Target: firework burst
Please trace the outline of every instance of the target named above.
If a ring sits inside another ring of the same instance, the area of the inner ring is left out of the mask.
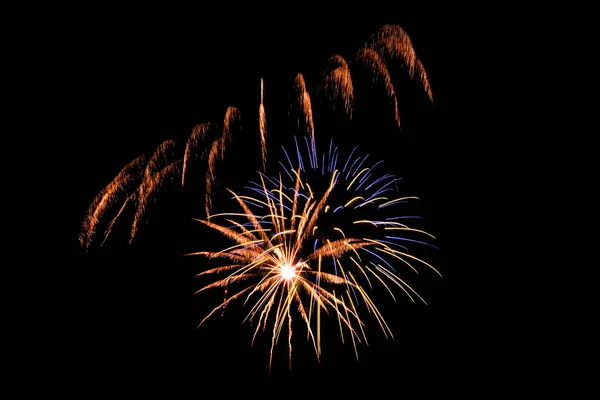
[[[357,156],[355,147],[345,162],[339,161],[339,153],[331,141],[328,152],[318,155],[306,136],[296,140],[295,165],[284,148],[287,165],[283,163],[279,177],[259,173],[260,182],[252,182],[246,188],[251,195],[242,195],[229,191],[241,209],[239,213],[219,213],[198,221],[213,229],[233,242],[231,247],[217,251],[203,251],[190,254],[225,259],[231,263],[203,271],[198,276],[210,275],[219,277],[200,289],[198,293],[211,288],[228,288],[230,295],[201,321],[200,325],[232,301],[239,300],[250,307],[245,319],[256,327],[252,343],[259,331],[271,330],[270,368],[275,346],[282,333],[286,332],[290,367],[292,358],[292,319],[301,318],[318,359],[321,353],[321,314],[333,315],[338,320],[342,341],[350,339],[358,358],[357,343],[368,343],[361,314],[365,312],[374,315],[385,336],[393,337],[391,330],[370,295],[373,291],[384,290],[396,301],[393,287],[397,287],[413,302],[425,300],[400,276],[402,268],[417,273],[420,266],[439,272],[432,266],[409,252],[410,245],[433,246],[429,241],[435,238],[425,231],[409,227],[407,223],[413,217],[401,214],[401,205],[416,197],[399,196],[396,183],[400,180],[391,174],[377,174],[382,162],[368,163],[368,156]]]

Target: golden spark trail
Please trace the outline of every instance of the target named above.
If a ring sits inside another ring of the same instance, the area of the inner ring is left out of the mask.
[[[311,144],[313,152],[315,151],[314,125],[311,99],[307,89],[303,74],[299,72],[295,79],[295,87],[297,95],[297,103],[301,109],[301,113],[304,117],[304,126],[306,130],[307,136],[309,136],[311,140]],[[298,129],[300,129],[300,121],[298,121]]]
[[[265,110],[263,102],[264,89],[263,84],[263,80],[261,77],[261,90],[259,110],[259,126],[261,145],[263,171],[266,171],[267,144],[266,142],[267,138],[267,130],[266,117]]]
[[[88,209],[88,211],[83,221],[79,239],[80,244],[88,250],[90,246],[97,226],[100,220],[106,212],[115,202],[121,192],[126,191],[130,184],[139,178],[141,167],[145,160],[145,156],[140,156],[126,165],[119,173],[96,197]],[[108,232],[110,234],[110,226]]]

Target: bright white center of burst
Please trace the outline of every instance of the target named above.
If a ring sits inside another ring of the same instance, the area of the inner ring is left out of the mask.
[[[280,273],[283,279],[288,281],[295,277],[296,274],[295,267],[292,266],[288,264],[284,264],[281,268]]]

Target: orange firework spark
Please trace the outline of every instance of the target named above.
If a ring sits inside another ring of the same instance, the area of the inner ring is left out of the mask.
[[[380,56],[375,50],[368,48],[362,48],[357,55],[357,59],[362,62],[372,70],[374,79],[379,78],[383,80],[387,94],[394,107],[394,117],[399,129],[400,127],[400,118],[397,99],[394,87],[392,83],[391,77],[385,63]]]
[[[345,59],[340,55],[336,54],[327,61],[326,71],[323,75],[323,87],[331,96],[333,104],[335,109],[336,104],[341,101],[344,110],[350,119],[352,119],[352,110],[354,99],[354,90],[349,66]]]
[[[185,183],[185,178],[187,171],[190,167],[191,164],[195,162],[198,155],[198,150],[205,141],[210,128],[210,123],[204,123],[196,125],[192,130],[192,133],[188,139],[186,145],[183,161],[182,180],[182,188]],[[205,159],[206,155],[206,151],[203,151],[200,157]]]
[[[144,218],[149,203],[163,186],[166,179],[175,177],[181,170],[183,160],[170,161],[174,154],[175,144],[174,140],[166,140],[158,146],[144,167],[145,156],[140,156],[132,161],[99,193],[90,206],[82,224],[81,231],[79,236],[80,244],[88,251],[92,243],[93,236],[100,221],[107,211],[125,195],[125,199],[115,216],[113,217],[104,233],[104,237],[100,245],[104,245],[116,222],[128,205],[132,205],[136,208],[130,232],[130,242],[133,240],[139,229],[140,224]]]
[[[266,171],[266,167],[267,147],[266,143],[267,135],[267,130],[266,117],[265,110],[263,102],[263,95],[264,91],[263,80],[261,77],[261,90],[259,110],[259,127],[261,143],[262,163],[263,167],[263,171]]]
[[[408,69],[410,77],[414,78],[416,74],[430,100],[433,102],[433,95],[426,71],[421,61],[417,56],[411,40],[409,36],[403,28],[397,25],[385,25],[371,36],[366,46],[377,50],[384,58],[400,59],[404,62]]]
[[[152,196],[162,184],[166,172],[173,172],[173,168],[165,169],[169,166],[169,161],[174,153],[175,143],[173,140],[166,140],[157,147],[146,166],[144,173],[144,178],[142,183],[139,187],[137,196],[138,202],[131,229],[130,238],[130,242],[134,239],[140,224],[144,217],[148,203]]]
[[[132,183],[139,179],[139,175],[145,159],[145,156],[140,156],[126,165],[119,173],[96,197],[88,209],[88,211],[83,221],[81,230],[79,237],[80,244],[87,249],[89,249],[98,224],[100,220],[107,211],[118,199],[121,194],[127,191]]]
[[[314,125],[312,111],[312,106],[310,96],[307,89],[303,74],[299,72],[295,79],[294,85],[296,92],[296,101],[301,111],[300,115],[304,115],[304,126],[306,129],[306,134],[312,138],[310,139],[314,139]],[[298,120],[298,129],[300,129],[300,120]]]

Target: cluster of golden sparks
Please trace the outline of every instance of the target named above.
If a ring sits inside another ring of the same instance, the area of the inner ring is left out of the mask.
[[[410,227],[401,221],[412,217],[397,215],[397,207],[416,197],[397,197],[395,184],[399,179],[390,174],[375,174],[380,162],[364,168],[367,157],[352,154],[345,163],[339,162],[337,150],[331,147],[327,157],[316,157],[306,140],[307,160],[298,149],[299,167],[286,166],[278,178],[259,173],[260,181],[247,188],[259,195],[248,196],[230,192],[241,208],[240,213],[219,213],[198,221],[217,231],[236,244],[220,251],[203,251],[190,254],[225,259],[231,263],[201,272],[198,276],[217,273],[226,275],[199,289],[239,287],[207,316],[200,324],[232,301],[242,298],[245,304],[255,299],[246,320],[257,321],[254,336],[272,320],[271,357],[283,327],[287,327],[289,358],[291,364],[292,313],[297,313],[305,324],[317,356],[321,354],[321,312],[336,315],[343,341],[346,328],[356,353],[356,343],[366,340],[364,325],[358,310],[362,307],[375,317],[386,337],[394,336],[368,292],[378,285],[396,299],[390,286],[397,286],[413,301],[424,301],[418,293],[397,274],[395,264],[399,263],[417,273],[418,264],[439,273],[433,266],[408,252],[407,242],[430,246],[430,243],[409,236],[420,235],[434,239],[430,233]],[[330,183],[321,190],[312,187],[308,177],[312,173],[319,184],[326,180]],[[218,218],[225,218],[225,224],[213,222]],[[401,232],[404,236],[394,236],[393,232]]]
[[[84,219],[79,239],[82,246],[88,251],[102,219],[119,204],[104,232],[102,245],[110,234],[116,222],[128,206],[134,208],[129,242],[135,238],[148,208],[166,181],[188,185],[191,167],[200,160],[206,164],[204,185],[206,218],[197,220],[234,242],[232,246],[219,251],[203,251],[192,254],[228,260],[227,264],[203,271],[199,275],[220,276],[197,292],[212,288],[236,288],[200,324],[236,299],[255,300],[246,319],[256,322],[254,337],[271,323],[271,357],[281,333],[287,331],[290,366],[292,353],[292,315],[299,315],[318,358],[321,354],[321,313],[333,314],[338,320],[342,342],[346,331],[355,349],[358,342],[367,341],[359,308],[374,316],[387,338],[393,333],[367,291],[380,287],[395,299],[391,286],[396,286],[413,301],[425,301],[396,272],[397,263],[417,273],[417,264],[437,271],[432,265],[409,253],[408,243],[431,244],[408,237],[415,234],[433,238],[429,233],[409,227],[405,222],[413,217],[384,213],[415,197],[396,196],[398,179],[390,174],[376,175],[379,162],[367,167],[366,158],[351,153],[344,165],[338,158],[337,147],[320,157],[317,150],[311,100],[304,77],[300,72],[294,79],[300,146],[296,137],[297,164],[292,163],[288,153],[284,150],[289,165],[278,162],[283,167],[278,177],[267,175],[267,129],[262,80],[259,110],[259,124],[262,170],[259,174],[260,182],[253,182],[253,196],[240,195],[228,189],[241,208],[241,212],[212,214],[219,165],[224,162],[227,147],[234,139],[234,130],[241,122],[241,111],[234,107],[227,108],[222,124],[203,123],[196,126],[187,141],[182,158],[177,159],[175,141],[164,141],[149,158],[142,156],[129,163],[94,199]],[[410,77],[419,81],[428,97],[434,101],[425,69],[417,56],[407,33],[400,26],[386,25],[376,32],[355,55],[356,65],[369,68],[376,81],[383,85],[393,108],[393,117],[400,128],[400,119],[395,90],[385,60],[400,59],[406,67]],[[350,63],[338,53],[327,61],[319,88],[325,92],[333,107],[352,119],[354,94]],[[302,138],[305,143],[308,157],[302,155]],[[315,188],[322,182],[327,182],[320,191]],[[393,231],[401,232],[405,236],[392,236]],[[222,217],[226,223],[214,222]]]

